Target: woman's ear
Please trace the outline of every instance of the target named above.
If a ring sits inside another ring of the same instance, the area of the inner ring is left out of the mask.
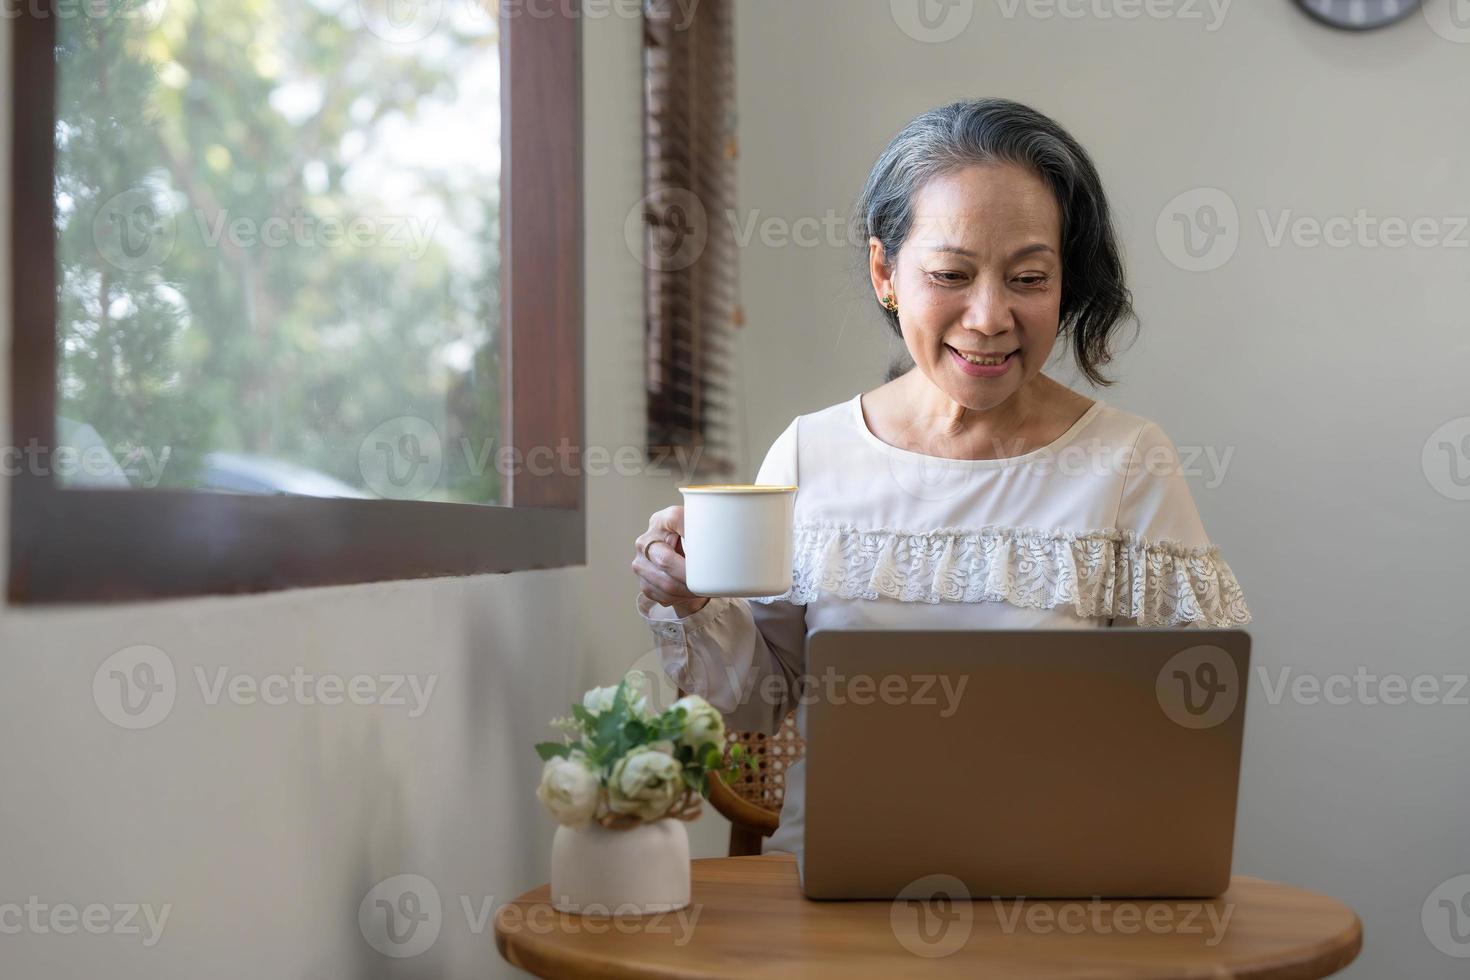
[[[876,295],[880,303],[889,295],[894,294],[893,281],[894,270],[888,261],[883,245],[876,236],[871,236],[869,240],[870,257],[869,255],[870,274]]]

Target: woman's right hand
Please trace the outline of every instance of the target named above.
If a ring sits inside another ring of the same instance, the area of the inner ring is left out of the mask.
[[[687,587],[682,537],[684,530],[684,506],[672,505],[651,515],[648,530],[635,539],[636,553],[631,567],[640,584],[640,592],[654,602],[671,607],[679,618],[686,618],[704,607],[709,598],[693,595]]]

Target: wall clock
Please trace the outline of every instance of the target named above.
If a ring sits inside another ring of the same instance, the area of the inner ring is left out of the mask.
[[[1353,30],[1364,30],[1383,27],[1396,22],[1411,14],[1422,5],[1422,0],[1296,0],[1299,6],[1320,21],[1334,27]]]

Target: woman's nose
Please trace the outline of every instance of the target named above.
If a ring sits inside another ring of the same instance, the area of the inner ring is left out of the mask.
[[[979,332],[988,336],[1003,333],[1013,328],[1013,318],[1003,290],[991,285],[977,285],[973,299],[966,312],[965,327]]]

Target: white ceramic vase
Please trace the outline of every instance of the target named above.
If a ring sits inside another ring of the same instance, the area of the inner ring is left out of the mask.
[[[674,911],[688,906],[690,899],[690,858],[687,831],[682,820],[667,818],[621,830],[607,829],[594,822],[582,830],[560,825],[553,840],[550,888],[554,907],[565,912],[598,915],[622,915]]]

